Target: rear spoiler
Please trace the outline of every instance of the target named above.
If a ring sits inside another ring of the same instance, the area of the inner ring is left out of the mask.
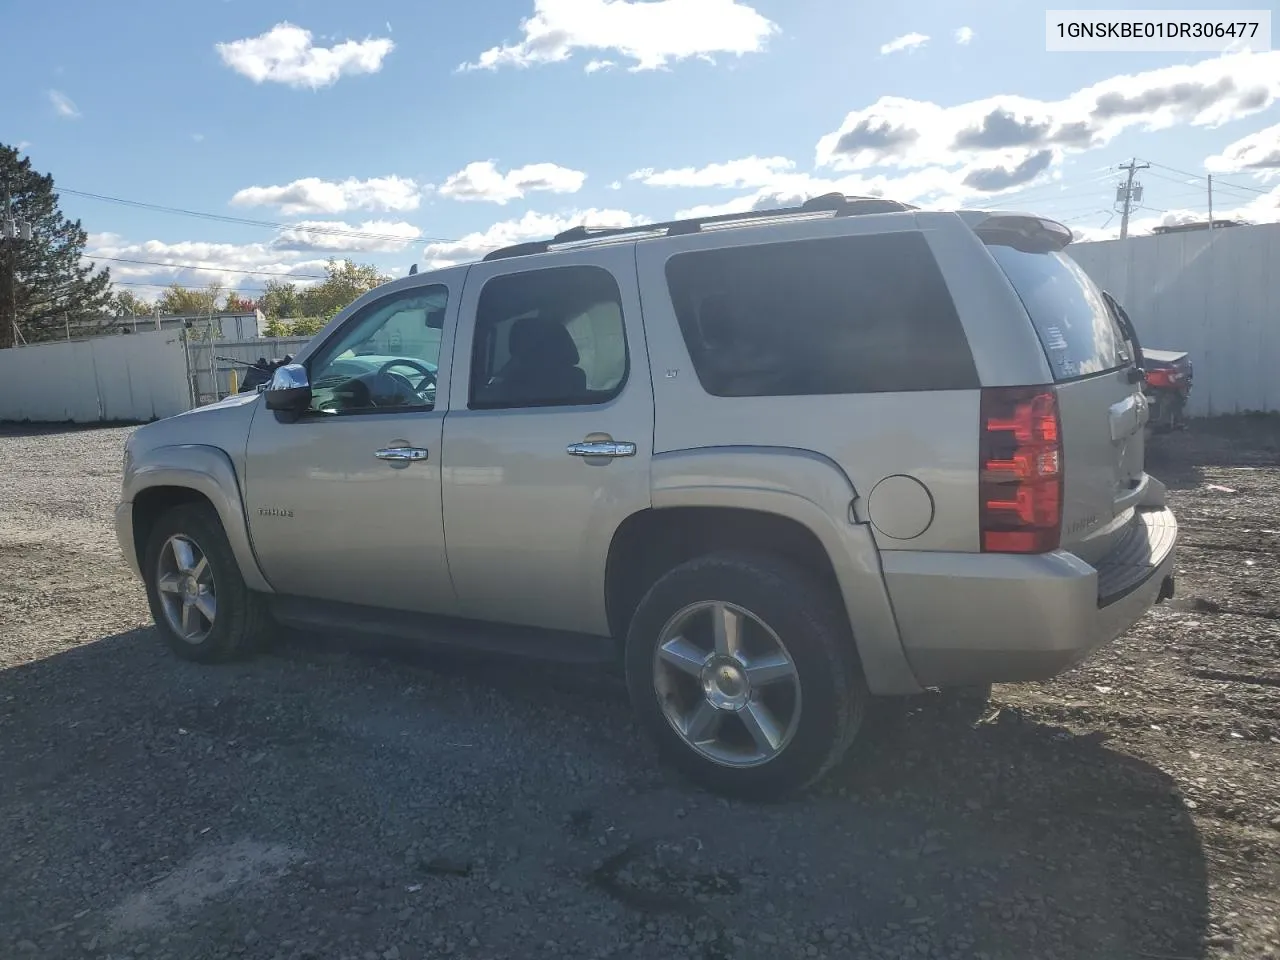
[[[1068,227],[1056,221],[1028,214],[1006,213],[992,213],[964,217],[971,227],[985,243],[1011,247],[1026,252],[1049,252],[1060,251],[1073,241],[1074,235]]]

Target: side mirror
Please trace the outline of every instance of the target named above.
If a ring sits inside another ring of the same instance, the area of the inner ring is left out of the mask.
[[[306,368],[302,364],[290,363],[277,368],[264,394],[267,408],[274,411],[297,414],[306,409],[313,397]]]

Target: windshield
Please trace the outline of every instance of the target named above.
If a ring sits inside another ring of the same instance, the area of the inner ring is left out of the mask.
[[[1070,380],[1116,369],[1128,363],[1125,339],[1102,293],[1079,265],[1061,252],[1025,252],[1006,246],[993,244],[987,247],[1006,274],[1027,310],[1048,358],[1056,381]]]

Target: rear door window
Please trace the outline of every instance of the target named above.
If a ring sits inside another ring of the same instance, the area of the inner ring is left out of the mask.
[[[1008,278],[1025,306],[1050,363],[1055,380],[1061,382],[1117,369],[1130,361],[1123,333],[1102,292],[1071,257],[1059,252],[1027,252],[1003,245],[990,244],[988,249]]]
[[[715,396],[783,396],[972,389],[979,385],[973,358],[945,281],[922,233],[906,232],[727,247],[676,254],[667,261],[666,276],[677,318],[699,380],[706,391]]]

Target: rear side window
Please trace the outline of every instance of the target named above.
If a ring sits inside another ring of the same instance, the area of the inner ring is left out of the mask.
[[[620,293],[613,275],[600,267],[580,265],[521,272],[492,278],[482,288],[477,309],[471,371],[470,409],[486,409],[599,404],[618,396],[628,375],[628,359]]]
[[[1025,252],[1005,245],[989,245],[988,249],[1007,276],[1025,306],[1048,358],[1056,381],[1070,380],[1115,369],[1128,363],[1128,353],[1123,334],[1102,293],[1079,265],[1061,252]]]
[[[666,265],[666,276],[675,311],[698,378],[706,392],[718,396],[781,396],[966,389],[979,386],[973,359],[943,277],[922,233],[830,238],[724,248],[673,255]]]

